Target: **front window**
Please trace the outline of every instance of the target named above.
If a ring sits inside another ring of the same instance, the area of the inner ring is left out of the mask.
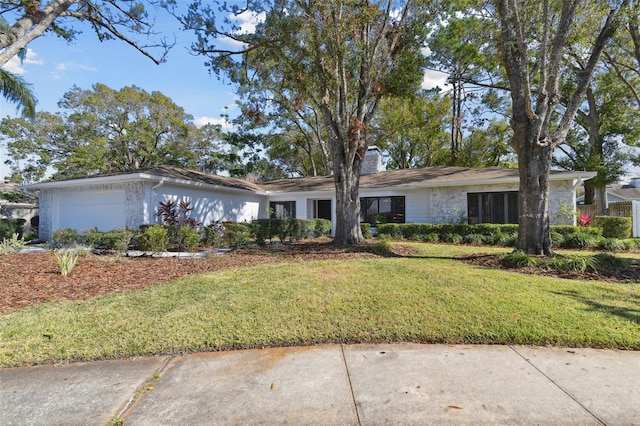
[[[509,192],[467,193],[468,207],[468,213],[467,215],[469,224],[491,223],[500,224],[518,224],[518,191],[511,191]]]
[[[395,197],[364,197],[360,199],[361,205],[361,222],[367,222],[373,225],[380,223],[405,223],[405,197],[401,196],[397,196]]]
[[[292,219],[296,218],[295,201],[285,201],[283,202],[270,202],[270,218],[287,219]]]

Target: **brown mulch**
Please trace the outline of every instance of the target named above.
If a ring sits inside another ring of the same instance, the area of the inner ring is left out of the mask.
[[[640,263],[635,261],[630,264],[628,268],[611,268],[599,267],[597,272],[593,271],[580,272],[576,271],[562,272],[554,269],[537,267],[519,268],[516,272],[554,277],[558,278],[578,280],[594,280],[619,283],[640,283]],[[501,255],[489,254],[478,254],[462,257],[460,260],[466,263],[489,268],[496,269],[511,270],[502,265],[500,261]]]
[[[8,313],[18,308],[38,305],[51,301],[83,300],[102,295],[138,289],[186,276],[225,269],[250,266],[259,264],[298,261],[313,259],[345,259],[375,257],[365,246],[356,250],[335,248],[328,239],[294,244],[274,244],[264,248],[244,248],[221,255],[216,254],[203,258],[193,259],[177,258],[105,256],[90,255],[79,258],[77,265],[68,276],[62,276],[53,254],[48,252],[9,254],[0,257],[0,314]]]

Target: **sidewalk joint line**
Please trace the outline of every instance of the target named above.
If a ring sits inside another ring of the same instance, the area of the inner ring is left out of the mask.
[[[354,392],[349,369],[347,363],[343,343],[340,346],[343,362],[345,369],[348,381],[354,407],[356,412],[357,424],[360,425],[362,424],[360,419],[359,412]]]
[[[142,398],[150,391],[145,390],[146,387],[155,385],[161,378],[164,372],[167,369],[168,365],[180,356],[174,355],[167,357],[160,367],[145,381],[143,382],[141,386],[134,390],[134,392],[126,406],[121,410],[119,415],[114,419],[125,419]]]
[[[601,419],[593,412],[583,404],[577,400],[575,396],[570,393],[563,387],[554,380],[535,365],[527,358],[519,352],[511,345],[507,346],[513,351],[555,386],[564,393],[581,407],[601,424],[606,426],[606,423]]]

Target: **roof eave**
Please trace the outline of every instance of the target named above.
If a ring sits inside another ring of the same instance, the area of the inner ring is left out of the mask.
[[[266,195],[266,191],[231,187],[229,186],[197,182],[190,180],[158,175],[147,173],[134,173],[130,174],[97,177],[63,181],[56,181],[32,184],[23,186],[29,190],[41,190],[52,189],[62,187],[77,187],[91,185],[111,184],[135,181],[141,181],[162,182],[185,186],[192,186],[222,190],[229,192],[253,193],[259,195]]]

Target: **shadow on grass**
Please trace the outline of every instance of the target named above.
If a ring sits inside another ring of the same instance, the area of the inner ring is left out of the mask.
[[[607,304],[593,298],[586,297],[573,290],[569,290],[565,291],[554,291],[553,294],[569,297],[587,306],[589,311],[596,312],[600,312],[615,316],[640,324],[640,298],[635,295],[629,295],[629,299],[633,299],[633,303],[637,305],[637,308],[631,307],[624,307]],[[619,294],[612,295],[612,298],[620,298]],[[598,299],[602,299],[601,295]]]

